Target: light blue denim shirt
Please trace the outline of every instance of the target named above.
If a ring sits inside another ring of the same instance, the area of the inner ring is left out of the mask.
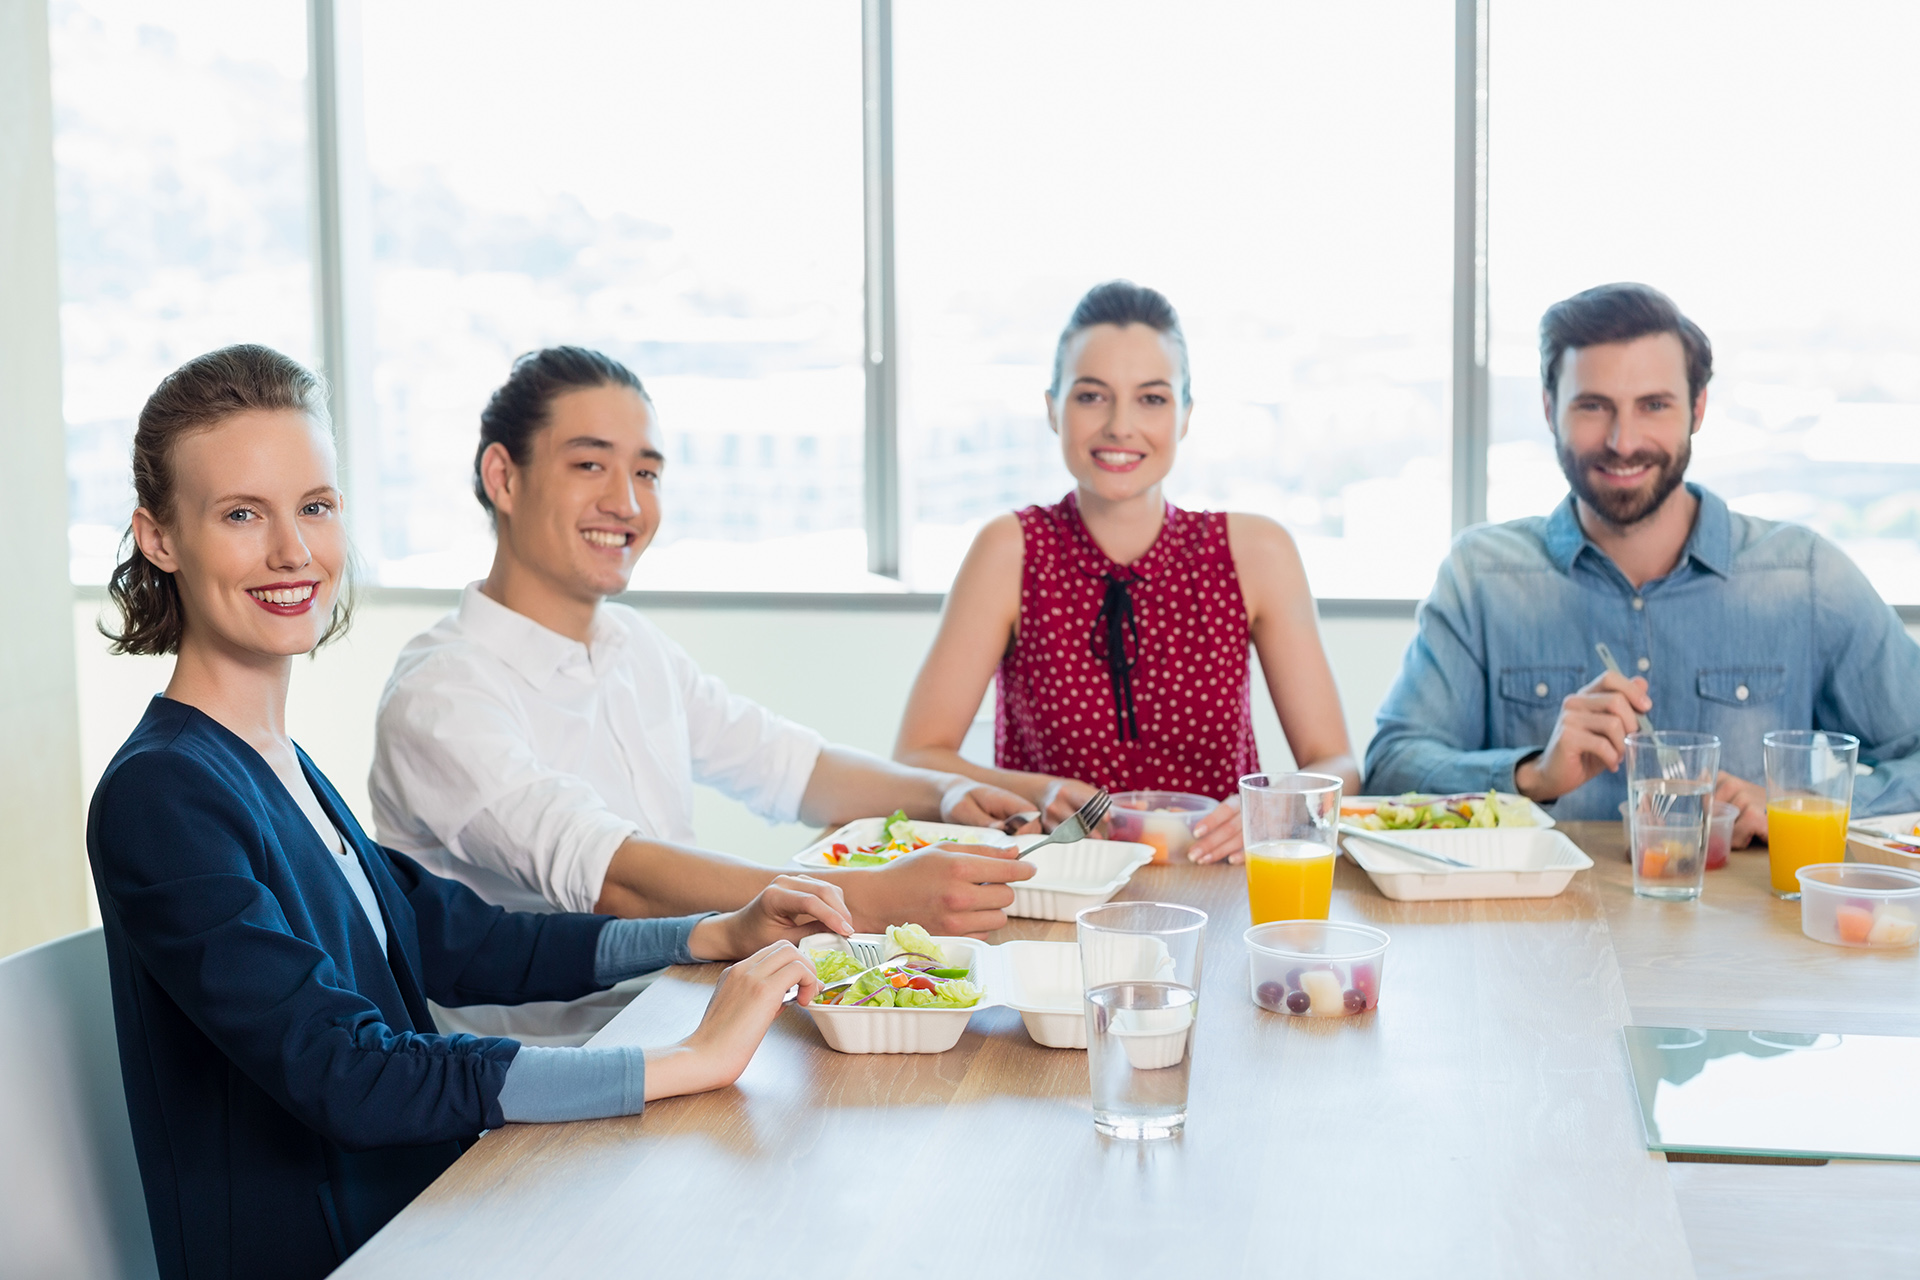
[[[1604,640],[1627,673],[1648,678],[1655,726],[1718,734],[1724,771],[1764,785],[1762,734],[1775,729],[1829,729],[1856,735],[1873,774],[1855,780],[1855,815],[1920,809],[1920,649],[1846,554],[1807,528],[1732,513],[1716,495],[1689,484],[1700,505],[1678,566],[1636,591],[1616,565],[1583,534],[1570,497],[1550,515],[1469,529],[1457,539],[1419,616],[1401,673],[1378,713],[1376,733],[1367,751],[1367,793],[1512,790],[1516,764],[1545,746],[1565,697],[1602,673],[1594,642]],[[1603,772],[1550,807],[1560,819],[1614,819],[1625,794],[1624,772]]]

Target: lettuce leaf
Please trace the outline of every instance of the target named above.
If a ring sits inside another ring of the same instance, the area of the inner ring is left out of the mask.
[[[923,927],[915,924],[903,924],[889,927],[887,931],[889,942],[888,957],[908,952],[916,952],[933,958],[936,962],[946,960],[942,947],[935,943]]]
[[[849,952],[828,949],[810,950],[808,957],[821,981],[825,983],[839,982],[851,978],[862,971],[863,967]]]
[[[984,994],[983,989],[968,980],[950,980],[936,983],[935,991],[929,992],[907,988],[894,991],[894,1006],[905,1008],[968,1008],[978,1003]]]
[[[897,810],[883,822],[881,833],[881,844],[886,845],[900,844],[905,845],[910,844],[913,838],[911,822],[903,810]]]
[[[1497,813],[1497,825],[1504,827],[1531,827],[1537,825],[1532,806],[1525,798],[1503,799],[1495,793],[1489,794]]]

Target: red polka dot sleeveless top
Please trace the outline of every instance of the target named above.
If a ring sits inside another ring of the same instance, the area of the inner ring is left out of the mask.
[[[997,672],[995,763],[1002,768],[1073,778],[1113,790],[1175,790],[1222,799],[1236,792],[1239,777],[1259,770],[1251,715],[1248,620],[1231,553],[1226,513],[1183,511],[1169,504],[1163,529],[1148,551],[1130,566],[1116,564],[1092,541],[1071,492],[1058,505],[1020,510],[1024,555],[1018,631]]]

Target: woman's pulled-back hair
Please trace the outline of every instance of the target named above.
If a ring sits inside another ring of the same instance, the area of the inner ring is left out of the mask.
[[[492,394],[480,418],[480,437],[473,464],[473,491],[491,520],[495,514],[493,503],[487,494],[481,469],[484,456],[491,445],[499,442],[516,465],[525,466],[529,459],[532,438],[547,425],[553,400],[568,392],[612,385],[629,388],[652,404],[639,378],[622,363],[598,351],[574,346],[555,346],[524,354],[514,361],[508,380]]]
[[[1066,352],[1071,341],[1086,329],[1104,324],[1122,327],[1132,324],[1143,324],[1171,340],[1178,352],[1179,366],[1178,397],[1183,405],[1191,402],[1188,351],[1177,313],[1169,300],[1158,291],[1123,280],[1113,280],[1095,286],[1086,293],[1077,305],[1058,341],[1050,390],[1056,398],[1060,395]]]
[[[140,411],[133,443],[132,470],[136,501],[162,526],[174,520],[174,448],[181,439],[246,411],[301,411],[322,428],[330,427],[322,379],[296,361],[264,345],[241,343],[194,358],[165,377]],[[118,632],[100,624],[114,654],[161,655],[177,654],[185,623],[180,593],[173,574],[161,570],[145,557],[129,528],[122,542],[127,551],[110,578],[107,593],[122,618]],[[351,582],[343,579],[329,626],[316,645],[317,649],[346,632],[352,615]]]

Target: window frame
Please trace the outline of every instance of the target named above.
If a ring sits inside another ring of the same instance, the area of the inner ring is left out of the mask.
[[[371,219],[360,86],[361,0],[307,0],[316,323],[321,369],[330,384],[344,490],[355,500],[375,484],[371,389]],[[897,580],[902,577],[901,470],[898,406],[898,350],[894,232],[892,0],[862,0],[865,325],[864,519],[869,572]],[[1489,430],[1486,218],[1489,0],[1455,0],[1452,453],[1452,526],[1456,532],[1485,518]],[[1416,601],[1322,600],[1324,616],[1411,616]],[[378,502],[350,500],[356,536],[369,546]],[[791,597],[837,608],[857,607],[859,595],[801,592]],[[767,592],[711,592],[715,606],[770,599]],[[909,593],[938,601],[942,593]]]

